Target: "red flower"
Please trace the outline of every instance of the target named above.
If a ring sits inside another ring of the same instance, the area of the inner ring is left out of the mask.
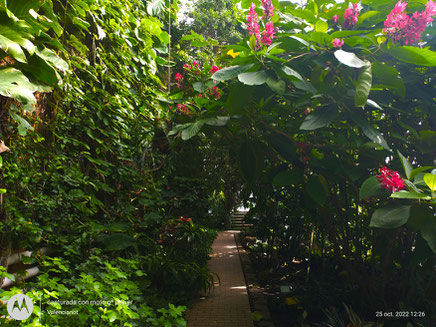
[[[183,80],[183,76],[179,73],[178,72],[175,76],[176,81],[182,81]]]
[[[183,66],[184,69],[186,70],[190,70],[191,69],[191,65],[185,63]]]
[[[263,9],[263,18],[266,19],[270,18],[273,16],[274,12],[274,7],[271,0],[261,0]]]
[[[380,174],[381,175],[377,175],[377,178],[382,188],[386,189],[392,192],[393,193],[398,191],[404,188],[405,184],[401,177],[397,171],[390,171],[387,167],[383,167],[379,170]]]
[[[218,71],[222,69],[221,68],[219,65],[218,67],[215,65],[214,64],[210,70],[211,73],[213,74]]]
[[[337,25],[339,20],[339,16],[338,15],[334,15],[332,18],[332,20],[335,27]]]
[[[200,69],[199,63],[197,61],[193,61],[193,67],[197,67],[195,68]]]

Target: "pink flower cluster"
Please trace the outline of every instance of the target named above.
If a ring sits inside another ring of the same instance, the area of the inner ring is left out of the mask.
[[[401,177],[397,171],[391,171],[386,167],[382,167],[379,171],[380,175],[377,175],[377,178],[382,188],[386,189],[392,192],[393,193],[398,191],[404,188],[405,184]]]
[[[357,4],[352,3],[352,8],[347,8],[344,13],[344,20],[342,24],[342,29],[353,29],[356,24],[358,20],[358,17],[360,9],[358,4]]]
[[[189,111],[188,107],[184,104],[177,104],[176,107],[178,111],[186,114],[190,112]]]
[[[274,15],[274,7],[271,0],[261,0],[263,9],[263,19],[266,20],[270,18]]]
[[[257,13],[255,11],[255,5],[253,2],[249,10],[249,15],[247,19],[247,30],[249,33],[249,35],[255,35],[257,41],[259,42],[260,38],[260,27],[259,25]]]
[[[385,28],[382,31],[386,33],[388,37],[396,41],[404,42],[405,45],[414,43],[420,40],[422,32],[426,29],[427,25],[433,22],[432,16],[436,15],[436,6],[431,0],[427,2],[425,11],[420,12],[416,12],[409,16],[404,12],[408,4],[399,0],[392,10],[384,23]]]
[[[249,10],[249,15],[247,19],[247,30],[249,33],[249,35],[255,35],[257,46],[258,48],[262,44],[266,46],[271,45],[275,32],[273,22],[269,21],[272,17],[274,13],[274,7],[271,0],[261,0],[263,9],[263,19],[265,22],[265,28],[263,32],[261,38],[260,27],[257,14],[255,11],[255,5],[253,2]]]

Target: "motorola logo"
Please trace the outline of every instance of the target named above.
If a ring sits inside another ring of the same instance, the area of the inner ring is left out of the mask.
[[[28,296],[21,294],[16,294],[10,298],[7,304],[7,310],[9,314],[13,319],[18,320],[24,320],[26,319],[32,314],[33,310],[33,305],[32,301]]]

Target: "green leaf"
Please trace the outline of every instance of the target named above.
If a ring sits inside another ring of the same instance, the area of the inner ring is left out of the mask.
[[[62,59],[55,53],[51,50],[46,48],[41,51],[37,49],[36,49],[35,53],[41,58],[54,67],[64,72],[68,70],[69,66],[67,62]]]
[[[216,72],[212,75],[212,79],[219,81],[224,81],[229,80],[236,77],[241,73],[242,73],[251,68],[254,64],[246,64],[248,65],[244,65],[232,66],[224,68]]]
[[[261,85],[266,83],[268,76],[266,72],[267,71],[261,70],[259,71],[242,73],[238,75],[238,80],[243,83],[247,85]]]
[[[19,44],[13,41],[2,35],[0,35],[0,49],[1,49],[10,55],[16,60],[23,63],[27,63],[27,60],[25,55],[24,52]]]
[[[411,206],[399,205],[391,205],[374,211],[371,220],[370,227],[385,228],[396,228],[406,224],[410,216],[410,212]]]
[[[298,156],[295,144],[288,138],[286,136],[279,134],[268,134],[267,133],[266,138],[268,142],[277,152],[282,157],[289,162],[294,162],[298,161]]]
[[[124,233],[113,233],[115,234],[106,235],[99,237],[98,240],[100,242],[104,245],[104,249],[108,251],[111,251],[122,250],[136,244],[136,239],[133,237]]]
[[[399,60],[405,62],[421,66],[432,66],[430,67],[436,66],[436,52],[428,49],[410,46],[401,46],[385,50],[385,52]]]
[[[380,145],[385,149],[389,151],[391,151],[391,150],[383,137],[380,132],[373,127],[364,119],[358,115],[352,112],[350,112],[351,117],[356,123],[360,127],[361,127],[365,135],[375,143],[379,144]]]
[[[359,107],[363,107],[366,105],[372,84],[372,76],[371,65],[369,61],[365,61],[366,65],[360,69],[355,95],[355,106]]]
[[[412,165],[409,162],[401,153],[398,149],[397,151],[398,155],[401,161],[405,174],[407,178],[408,179],[410,180],[414,177],[411,177],[411,173],[413,169]]]
[[[334,54],[338,61],[345,65],[350,66],[348,67],[360,68],[364,67],[366,64],[365,62],[358,58],[355,54],[351,52],[347,52],[343,50],[336,50]]]
[[[392,193],[390,197],[392,198],[409,199],[424,199],[428,200],[432,198],[423,194],[420,194],[416,192],[413,192],[402,190],[397,192]]]
[[[380,81],[384,85],[388,86],[392,89],[394,93],[404,98],[406,92],[404,83],[399,73],[395,68],[390,66],[386,64],[375,61],[372,68],[374,74]]]
[[[230,119],[230,117],[224,116],[217,116],[219,117],[215,117],[209,118],[205,120],[205,124],[213,126],[225,126],[228,122]]]
[[[324,187],[321,182],[319,176],[314,176],[309,179],[309,180],[306,185],[306,191],[309,196],[317,203],[320,205],[324,204],[326,200],[326,195]]]
[[[198,134],[201,129],[205,123],[204,120],[200,120],[190,124],[187,128],[182,131],[181,136],[182,140],[187,140],[193,137]]]
[[[337,108],[335,106],[331,106],[326,108],[319,108],[314,112],[308,115],[303,122],[300,127],[301,130],[313,130],[329,125],[333,121],[336,116],[338,112]]]
[[[381,13],[378,11],[368,11],[366,12],[365,12],[358,17],[358,23],[360,23],[367,19],[377,15]]]
[[[328,29],[328,24],[327,22],[320,19],[316,22],[315,26],[315,30],[318,32],[326,33]]]
[[[249,47],[254,51],[255,51],[257,44],[257,40],[254,34],[252,34],[249,40]]]
[[[436,253],[436,220],[431,215],[423,225],[421,229],[421,234],[423,238],[427,243],[434,253]]]
[[[276,80],[272,77],[269,76],[266,81],[266,84],[276,93],[280,95],[282,95],[285,93],[286,89],[286,83],[281,79]]]
[[[193,85],[194,90],[200,93],[203,93],[206,89],[207,91],[207,85],[206,87],[205,83],[201,82],[195,82],[191,85]]]
[[[35,85],[31,83],[25,75],[20,71],[16,69],[12,68],[0,68],[0,95],[13,98],[18,100],[23,103],[33,105],[37,102],[33,94],[37,89]]]
[[[423,179],[425,183],[433,193],[434,192],[436,191],[436,174],[426,173],[428,174],[425,174]]]
[[[235,115],[243,113],[243,109],[247,104],[253,97],[253,95],[255,88],[240,83],[236,83],[229,86],[229,95],[226,102],[226,107],[227,105],[229,115]]]
[[[304,79],[298,72],[287,66],[283,66],[279,69],[281,69],[281,71],[285,73],[290,79],[291,80],[296,81],[300,81],[304,82],[305,81]]]
[[[426,166],[422,167],[419,167],[412,170],[410,174],[409,180],[411,180],[417,175],[420,173],[433,168],[432,166]]]
[[[371,197],[380,197],[389,196],[389,191],[382,189],[380,184],[376,176],[372,176],[363,182],[363,183],[360,189],[359,195],[360,199],[365,199]]]
[[[27,122],[27,120],[11,111],[10,110],[10,114],[13,119],[18,123],[18,131],[21,136],[25,136],[27,134],[27,130],[32,130],[33,132],[34,128]]]
[[[274,178],[272,183],[276,186],[289,186],[294,185],[298,183],[302,180],[303,176],[303,171],[300,169],[295,169],[295,168],[291,170],[286,170],[278,173]]]

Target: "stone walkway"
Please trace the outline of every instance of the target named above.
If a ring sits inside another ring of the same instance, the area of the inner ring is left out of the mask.
[[[185,315],[187,322],[187,327],[253,327],[246,286],[239,255],[234,237],[235,232],[229,231],[219,233],[218,237],[213,244],[213,253],[212,258],[208,264],[210,269],[220,277],[215,277],[214,288],[209,294],[196,301],[193,306]]]

